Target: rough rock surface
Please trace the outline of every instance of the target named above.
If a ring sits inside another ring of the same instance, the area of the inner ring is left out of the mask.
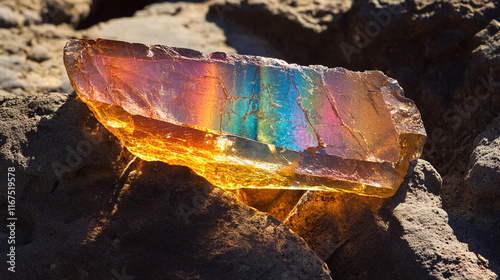
[[[58,188],[68,188],[81,191],[94,181],[100,179],[110,173],[115,166],[119,166],[119,159],[123,149],[118,142],[89,112],[85,105],[81,102],[62,94],[53,93],[49,95],[31,95],[25,98],[11,97],[1,97],[0,104],[2,121],[0,125],[2,144],[0,148],[1,158],[0,165],[5,169],[9,164],[17,167],[16,177],[20,183],[17,189],[17,195],[21,197],[29,196],[31,191],[36,192],[48,193]]]
[[[356,196],[352,194],[336,193],[309,192],[304,195],[292,211],[285,222],[292,230],[304,237],[313,250],[331,266],[333,278],[346,279],[496,279],[496,274],[490,270],[490,264],[484,257],[469,250],[467,244],[459,241],[455,235],[453,229],[448,223],[448,215],[441,207],[441,200],[438,194],[442,181],[436,170],[426,160],[413,161],[405,180],[394,197],[386,200]]]
[[[76,26],[90,14],[94,2],[99,2],[99,0],[48,0],[44,1],[40,0],[3,0],[1,4],[0,13],[0,27],[17,27],[23,25],[38,24],[42,22],[56,24],[67,23]]]
[[[61,50],[68,39],[82,37],[81,33],[73,29],[69,24],[75,25],[81,20],[87,16],[90,10],[91,0],[74,0],[70,1],[56,0],[47,1],[31,0],[5,0],[0,3],[0,95],[27,95],[39,93],[62,92],[72,92],[61,58]]]
[[[173,166],[158,162],[131,161],[132,157],[94,118],[82,102],[60,94],[2,98],[0,110],[0,136],[2,140],[0,170],[15,167],[17,190],[16,210],[18,223],[16,276],[22,279],[108,279],[125,274],[143,279],[330,279],[328,268],[312,251],[302,239],[273,217],[239,203],[234,196],[208,183],[185,167]],[[7,205],[6,193],[2,189],[1,206],[5,209]],[[10,279],[5,266],[0,272],[1,279]],[[2,241],[1,252],[7,253],[7,244]],[[7,184],[5,175],[1,180],[2,185]]]
[[[60,52],[68,38],[73,38],[79,34],[66,25],[58,26],[47,24],[42,24],[28,27],[4,29],[0,29],[0,95],[6,95],[10,94],[21,95],[29,95],[39,93],[62,92],[71,92],[71,88],[61,58]]]
[[[180,2],[174,3],[165,2],[150,5],[137,12],[134,17],[120,18],[101,23],[87,30],[89,37],[98,37],[150,44],[155,43],[190,48],[206,52],[222,51],[232,53],[238,52],[248,54],[275,57],[282,57],[280,52],[271,47],[267,41],[260,39],[247,30],[230,26],[215,15],[206,19],[209,8],[206,3],[190,3]]]
[[[481,133],[474,141],[474,149],[470,159],[469,168],[467,179],[475,210],[479,215],[488,217],[495,219],[495,223],[500,227],[500,116],[490,125],[488,129]],[[498,233],[500,228],[497,228]]]
[[[114,19],[99,24],[89,29],[89,36],[96,38],[103,38],[112,39],[149,44],[153,43],[183,47],[190,47],[201,51],[208,52],[221,51],[233,53],[235,52],[234,48],[228,47],[226,43],[226,38],[222,29],[218,27],[215,23],[208,22],[204,19],[208,9],[206,4],[176,3],[168,3],[155,4],[148,6],[144,10],[138,11],[134,17],[129,17]]]

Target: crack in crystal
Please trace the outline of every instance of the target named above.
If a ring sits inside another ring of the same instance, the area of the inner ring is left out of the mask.
[[[368,99],[369,97],[370,103],[375,111],[377,115],[381,115],[380,114],[378,110],[375,105],[375,100],[371,97],[373,96],[371,96],[373,92],[374,92],[376,91],[370,90],[368,89],[369,94],[367,95]],[[364,83],[365,85],[367,84],[365,83]]]
[[[265,90],[267,90],[268,94],[269,100],[272,106],[279,108],[280,108],[284,107],[274,102],[272,96],[270,88],[271,88],[271,85],[267,85],[266,87],[265,85]]]
[[[247,115],[257,112],[255,110],[249,111],[250,109],[251,103],[254,102],[254,98],[258,94],[254,92],[255,88],[256,79],[257,79],[260,68],[258,67],[256,67],[253,80],[252,82],[252,86],[251,95],[248,102],[246,111],[243,117],[242,118],[242,122],[246,122]],[[260,90],[259,91],[260,93]]]
[[[284,106],[286,107],[289,96],[291,89],[290,85],[288,85],[287,92],[287,94],[285,98]]]
[[[148,108],[153,108],[153,107],[149,101],[150,100],[147,100],[146,96],[142,97],[133,90],[132,87],[131,88],[129,84],[124,81],[122,81],[123,83],[128,85],[132,92],[142,100],[150,107]],[[147,92],[142,79],[140,78],[139,77],[139,82],[142,88],[142,92]],[[134,60],[137,60],[134,50],[130,51],[129,52],[128,44],[126,47],[126,51],[131,53]],[[139,71],[138,66],[136,63],[135,66],[136,73],[138,77],[142,76]],[[154,114],[154,110],[151,114],[152,115]]]
[[[176,59],[176,57],[180,56],[172,47],[161,45],[155,45],[155,47],[156,47],[168,55],[174,62]]]
[[[356,140],[361,147],[361,144],[356,136],[351,130],[351,128],[346,125],[340,117],[339,113],[338,112],[332,103],[332,100],[330,100],[329,90],[325,84],[323,74],[321,74],[314,70],[310,70],[320,75],[322,84],[321,83],[321,87],[327,92],[325,95],[326,96],[331,107],[334,113],[341,123],[341,125],[345,126],[349,132]],[[298,70],[302,75],[302,77],[306,79],[310,84],[315,86],[318,87],[319,85],[312,80],[311,77],[304,73],[303,69],[298,69]],[[335,146],[328,144],[327,143],[325,147],[329,147],[338,148],[342,146]],[[357,151],[356,152],[358,155],[363,156],[363,154]],[[367,145],[366,142],[365,145]]]
[[[259,111],[258,110],[257,115],[258,117],[266,122],[269,127],[274,135],[276,136],[277,135],[276,131],[269,121],[268,122],[268,118],[265,116]]]
[[[202,77],[208,77],[216,79],[218,79],[220,85],[224,94],[225,99],[220,101],[220,107],[219,112],[220,116],[219,121],[219,132],[222,132],[222,130],[223,114],[227,114],[230,121],[231,119],[231,115],[227,110],[225,113],[225,109],[227,106],[226,102],[233,102],[238,101],[242,98],[232,96],[229,94],[224,84],[222,77],[213,74],[209,69],[205,67],[205,70],[211,74],[211,76],[206,75]],[[236,115],[234,111],[232,112]]]
[[[369,146],[365,138],[360,134],[362,133],[358,131],[353,129],[344,122],[339,113],[337,109],[337,105],[336,101],[332,99],[332,95],[329,89],[325,83],[325,81],[323,73],[321,75],[322,85],[326,92],[327,99],[334,113],[338,119],[341,125],[347,129],[348,131],[354,138],[358,143],[359,147],[365,147],[365,152],[369,151]],[[354,132],[355,130],[363,140],[364,145],[362,145],[362,144]],[[359,154],[363,156],[360,152],[356,152]]]
[[[296,98],[296,102],[302,110],[305,116],[308,123],[317,137],[318,146],[317,147],[318,149],[322,149],[326,148],[325,144],[324,144],[323,140],[318,133],[310,120],[309,115],[309,114],[302,104],[302,97],[301,93],[298,88],[298,87],[291,77],[287,70],[283,67],[283,69],[286,74],[288,78],[291,82],[296,90],[299,96]]]

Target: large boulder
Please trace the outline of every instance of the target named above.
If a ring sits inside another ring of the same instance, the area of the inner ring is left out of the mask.
[[[304,238],[312,248],[331,268],[333,278],[346,279],[497,279],[497,275],[490,268],[498,269],[498,264],[495,259],[491,265],[485,257],[471,250],[455,236],[454,230],[449,224],[448,214],[441,207],[441,200],[438,193],[442,183],[441,177],[429,163],[423,160],[412,161],[407,176],[394,197],[388,199],[368,198],[346,193],[307,192],[299,201],[284,223]]]
[[[139,279],[331,279],[326,265],[319,259],[302,239],[273,217],[242,204],[232,195],[212,185],[185,167],[173,166],[159,162],[144,162],[134,157],[123,148],[117,139],[98,123],[84,104],[73,97],[54,93],[50,95],[34,95],[26,98],[16,97],[3,97],[0,102],[0,170],[15,169],[15,205],[16,229],[15,246],[16,276],[23,279],[125,279],[119,277],[135,277]],[[0,205],[5,210],[9,202],[7,188],[1,188]],[[6,242],[1,242],[0,249],[5,255],[11,251]],[[0,273],[1,279],[10,279],[10,271],[3,269]],[[0,181],[2,185],[7,186],[7,177],[5,172]],[[3,211],[1,217],[5,222],[7,213]]]

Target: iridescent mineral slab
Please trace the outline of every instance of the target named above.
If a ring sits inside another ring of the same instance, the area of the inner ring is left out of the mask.
[[[394,194],[406,174],[409,162],[420,155],[426,136],[420,114],[414,103],[402,95],[403,91],[396,81],[377,71],[354,72],[339,68],[332,69],[322,66],[300,66],[277,59],[220,53],[204,54],[194,50],[157,45],[146,45],[98,39],[96,40],[69,40],[64,51],[64,60],[71,83],[81,99],[88,105],[100,122],[119,138],[128,150],[145,160],[159,160],[172,164],[188,166],[215,185],[228,189],[243,188],[263,188],[341,190],[366,195],[385,197]]]

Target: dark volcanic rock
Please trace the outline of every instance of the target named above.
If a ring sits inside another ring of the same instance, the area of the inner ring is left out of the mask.
[[[441,207],[441,198],[437,195],[442,182],[440,176],[428,162],[421,160],[413,162],[403,184],[394,197],[387,199],[370,198],[344,193],[307,192],[296,205],[285,222],[293,231],[304,237],[313,250],[328,263],[332,270],[333,278],[346,279],[496,279],[497,275],[490,270],[489,262],[484,257],[469,250],[467,245],[458,240],[448,222],[448,215]]]
[[[84,104],[71,97],[54,93],[50,95],[36,95],[25,98],[2,98],[0,102],[0,171],[15,166],[16,186],[16,214],[17,220],[16,276],[22,279],[107,279],[130,276],[140,279],[330,279],[328,268],[312,251],[303,240],[274,218],[240,203],[231,194],[211,185],[185,167],[173,166],[158,162],[144,162],[134,158],[92,116]],[[7,188],[1,188],[0,207],[7,208]],[[2,279],[10,279],[5,263],[0,273]],[[2,241],[0,250],[3,255],[7,254],[7,243]],[[1,176],[0,183],[7,186],[6,176]],[[0,231],[5,235],[8,228],[4,227]],[[6,213],[2,212],[2,219],[6,220]]]
[[[3,97],[0,106],[0,132],[2,139],[0,150],[0,167],[6,169],[9,165],[17,168],[16,174],[19,185],[16,192],[18,196],[25,197],[39,193],[48,193],[57,189],[71,190],[80,192],[88,188],[83,184],[92,184],[93,180],[98,180],[110,173],[119,171],[112,171],[118,163],[122,150],[117,140],[101,125],[91,116],[90,112],[82,102],[63,95],[54,93],[50,95],[35,95],[24,98]]]
[[[110,219],[108,226],[95,240],[86,246],[85,251],[90,253],[99,248],[110,248],[106,253],[109,259],[114,260],[114,255],[121,255],[112,267],[126,267],[130,275],[136,275],[146,279],[330,279],[326,266],[316,257],[303,240],[294,234],[284,225],[271,216],[248,207],[237,202],[236,198],[223,190],[212,186],[202,179],[192,174],[188,168],[169,166],[163,163],[144,163],[137,172],[129,174],[129,180],[123,187],[117,210]],[[104,272],[106,266],[100,265],[96,269]]]

